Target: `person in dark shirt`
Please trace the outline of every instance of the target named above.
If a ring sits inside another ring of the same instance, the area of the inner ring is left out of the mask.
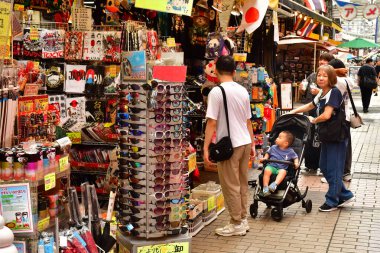
[[[372,94],[372,88],[366,86],[364,82],[364,78],[372,79],[377,80],[377,75],[375,69],[372,64],[374,64],[373,59],[369,58],[366,60],[366,64],[361,67],[358,72],[359,82],[359,86],[360,88],[363,107],[363,112],[367,114]]]
[[[380,60],[377,60],[376,64],[375,69],[377,76],[378,80],[380,77],[379,78],[380,69]],[[378,88],[376,88],[374,94],[375,92],[374,96],[378,96],[377,92],[378,90]]]

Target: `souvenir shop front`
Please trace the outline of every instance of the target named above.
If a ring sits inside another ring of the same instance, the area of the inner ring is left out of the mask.
[[[1,38],[0,85],[0,213],[4,220],[4,228],[0,218],[0,229],[10,229],[14,235],[0,245],[0,252],[65,252],[191,252],[191,238],[214,220],[224,209],[224,199],[219,185],[211,182],[194,187],[194,182],[201,177],[203,170],[215,171],[215,168],[204,168],[202,159],[207,93],[219,82],[214,72],[216,59],[222,55],[232,55],[236,62],[236,80],[248,90],[251,99],[252,121],[258,156],[247,167],[257,168],[266,133],[271,130],[278,106],[276,85],[271,77],[274,51],[266,48],[266,41],[273,43],[273,33],[268,33],[273,24],[266,19],[273,14],[266,6],[256,6],[260,14],[253,27],[245,17],[252,1],[190,0],[186,1],[148,0],[98,1],[92,2],[72,1],[0,0],[0,17],[4,22],[0,29]]]

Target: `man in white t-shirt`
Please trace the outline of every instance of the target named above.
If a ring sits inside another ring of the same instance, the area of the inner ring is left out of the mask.
[[[234,150],[232,157],[228,160],[217,163],[219,178],[227,208],[231,217],[229,224],[222,228],[216,229],[216,233],[222,236],[245,235],[249,228],[247,218],[248,176],[248,166],[250,155],[255,156],[255,148],[253,138],[252,124],[250,120],[251,114],[249,94],[245,88],[232,80],[235,72],[235,62],[231,56],[221,56],[216,63],[216,73],[226,94],[230,129],[230,136]],[[226,118],[224,108],[222,90],[218,87],[214,87],[208,95],[208,104],[206,116],[207,122],[204,145],[204,159],[205,163],[211,163],[209,156],[209,147],[213,135],[216,131],[216,141],[228,135]]]

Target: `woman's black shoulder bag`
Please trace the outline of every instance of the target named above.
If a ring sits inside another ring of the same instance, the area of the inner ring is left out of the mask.
[[[343,100],[340,106],[340,108],[336,111],[335,118],[333,114],[330,119],[324,122],[317,124],[318,136],[320,141],[324,143],[329,142],[340,142],[349,136],[348,135],[349,127],[347,122],[346,119],[344,107],[344,102]]]
[[[226,136],[220,139],[216,144],[212,143],[210,144],[209,149],[209,156],[211,161],[217,162],[224,161],[230,159],[233,154],[233,148],[230,136],[230,132],[229,121],[228,115],[227,100],[224,88],[221,86],[217,86],[221,89],[223,97],[224,108],[227,124],[228,136]]]

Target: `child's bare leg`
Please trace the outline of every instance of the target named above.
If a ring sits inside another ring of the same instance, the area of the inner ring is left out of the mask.
[[[271,169],[265,168],[264,170],[263,183],[263,187],[267,187],[269,183],[271,175],[272,175],[272,173]]]
[[[280,169],[275,181],[278,186],[284,179],[286,177],[287,171],[283,169]]]

